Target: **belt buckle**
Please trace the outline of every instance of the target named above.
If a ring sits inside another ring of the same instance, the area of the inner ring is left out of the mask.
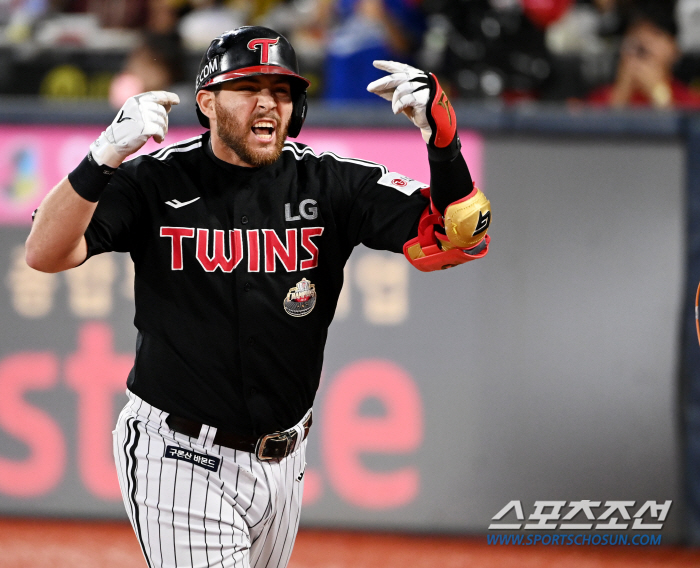
[[[293,441],[292,437],[287,432],[276,432],[271,434],[265,435],[259,438],[256,443],[255,452],[256,455],[259,460],[266,461],[276,459],[281,459],[287,456],[289,452],[290,445]],[[284,455],[280,456],[269,456],[265,455],[265,449],[268,441],[282,441],[286,442]]]

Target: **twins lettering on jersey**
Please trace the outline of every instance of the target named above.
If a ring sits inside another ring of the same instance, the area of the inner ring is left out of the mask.
[[[183,250],[184,239],[196,238],[195,257],[205,272],[213,272],[218,268],[227,273],[237,268],[246,256],[248,272],[276,272],[278,260],[287,272],[312,269],[318,266],[319,251],[313,239],[322,235],[324,227],[309,227],[286,229],[284,243],[273,229],[251,230],[232,229],[228,231],[228,248],[225,242],[226,234],[224,230],[210,230],[205,228],[183,227],[166,227],[160,227],[160,236],[170,239],[171,251],[171,270],[183,270],[185,261]],[[210,232],[213,232],[213,247],[211,241]]]

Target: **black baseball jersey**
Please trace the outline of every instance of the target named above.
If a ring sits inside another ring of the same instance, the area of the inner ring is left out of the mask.
[[[343,283],[343,268],[354,246],[362,243],[371,248],[401,252],[404,243],[415,235],[418,219],[429,202],[416,189],[420,184],[387,171],[382,165],[325,153],[318,155],[301,143],[286,142],[280,158],[273,165],[257,168],[238,167],[218,159],[211,151],[208,132],[120,165],[100,200],[86,233],[89,256],[108,251],[129,252],[135,264],[135,325],[138,331],[135,363],[127,382],[129,389],[144,400],[165,411],[234,432],[255,435],[285,429],[297,423],[313,403],[320,376],[327,333]]]

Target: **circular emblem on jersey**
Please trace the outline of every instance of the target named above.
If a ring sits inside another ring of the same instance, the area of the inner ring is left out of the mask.
[[[403,187],[407,185],[407,181],[397,178],[391,181],[392,184],[398,186]]]
[[[306,278],[302,278],[302,280],[296,284],[296,287],[290,288],[288,293],[283,303],[285,311],[290,315],[294,317],[301,317],[309,314],[313,309],[316,303],[316,296],[315,285],[309,282]]]

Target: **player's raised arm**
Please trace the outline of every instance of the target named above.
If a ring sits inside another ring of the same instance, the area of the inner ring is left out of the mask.
[[[391,74],[369,84],[367,89],[392,103],[392,109],[395,114],[402,112],[419,128],[427,145],[431,175],[429,195],[431,201],[430,210],[425,212],[419,221],[418,236],[405,244],[404,252],[409,261],[419,270],[430,271],[446,268],[485,256],[491,238],[486,234],[491,220],[490,202],[479,189],[474,186],[468,167],[460,151],[461,145],[457,131],[456,117],[450,102],[433,74],[424,72],[406,64],[389,61],[375,61],[374,66]]]
[[[95,210],[98,201],[117,167],[129,156],[141,148],[151,136],[158,142],[163,142],[168,128],[167,114],[173,104],[179,104],[179,97],[175,94],[163,91],[153,91],[129,98],[120,110],[113,122],[90,147],[87,157],[44,198],[36,213],[30,234],[26,242],[26,261],[31,268],[46,272],[56,272],[75,267],[84,261],[87,255],[87,247],[84,234]]]

